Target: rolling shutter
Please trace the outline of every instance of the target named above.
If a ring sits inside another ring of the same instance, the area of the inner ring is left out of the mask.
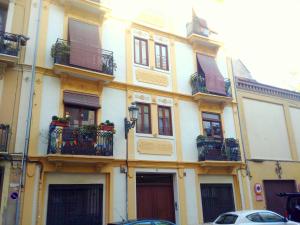
[[[207,91],[213,93],[222,95],[226,95],[224,78],[220,72],[216,63],[215,59],[212,57],[200,54],[197,54],[197,59],[199,64],[205,75],[205,79]]]
[[[99,38],[98,26],[85,23],[79,21],[74,19],[69,19],[69,30],[70,52],[70,64],[84,68],[90,69],[92,70],[101,71],[102,67],[102,63],[101,58],[102,58],[100,41]]]
[[[96,95],[86,94],[68,91],[64,91],[64,95],[63,100],[64,104],[81,106],[86,107],[93,108],[91,109],[96,109],[100,108],[99,99],[100,98]]]

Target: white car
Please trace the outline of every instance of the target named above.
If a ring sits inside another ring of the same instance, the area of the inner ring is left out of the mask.
[[[265,210],[251,210],[247,211],[238,211],[225,213],[220,215],[213,223],[214,225],[225,224],[234,224],[239,225],[237,224],[248,225],[300,225],[299,223],[291,221],[274,212]]]

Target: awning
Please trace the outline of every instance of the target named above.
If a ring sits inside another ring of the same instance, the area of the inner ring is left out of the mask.
[[[69,30],[70,52],[70,64],[81,67],[98,71],[101,71],[102,67],[102,58],[101,47],[99,37],[99,27],[95,25],[84,23],[74,19],[69,19]]]
[[[87,94],[69,91],[64,91],[64,93],[63,100],[64,104],[81,106],[96,109],[100,108],[99,99],[99,98],[97,95]]]
[[[226,95],[224,78],[220,72],[216,63],[215,59],[212,57],[200,54],[197,54],[197,59],[199,64],[205,75],[205,79],[207,91],[213,93],[222,95]]]

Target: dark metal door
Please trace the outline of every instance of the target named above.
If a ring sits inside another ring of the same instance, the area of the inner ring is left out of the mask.
[[[102,221],[103,189],[103,184],[86,184],[66,185],[49,185],[48,203],[47,216],[47,225],[102,225]]]
[[[160,219],[175,222],[174,194],[173,189],[173,182],[172,175],[158,174],[137,174],[137,188],[136,192],[137,196],[137,219]]]
[[[233,193],[233,189],[232,184],[201,184],[200,187],[201,191],[202,205],[204,221],[205,223],[214,221],[219,215],[226,212],[233,211],[235,210],[234,198]]]
[[[267,209],[278,213],[284,216],[284,212],[286,208],[286,198],[282,197],[278,197],[277,194],[283,192],[297,192],[296,187],[295,181],[293,180],[264,180],[263,183]]]

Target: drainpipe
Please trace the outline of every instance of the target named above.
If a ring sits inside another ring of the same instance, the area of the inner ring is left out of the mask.
[[[246,164],[246,181],[248,194],[249,202],[250,209],[253,209],[252,194],[251,195],[250,178],[249,180],[250,173],[248,165],[248,162],[245,150],[245,147],[243,137],[243,132],[241,126],[240,127],[241,123],[240,115],[239,106],[237,103],[237,112],[239,124],[239,128],[241,136],[241,141],[243,152],[244,159]],[[233,69],[232,59],[230,57],[230,64],[233,77],[234,89],[235,95],[237,101],[237,90],[236,79]],[[241,189],[241,195],[244,196],[244,193],[243,188],[239,188]],[[240,171],[238,171],[239,178],[240,180],[241,174],[240,176]]]
[[[42,1],[44,0],[39,0],[38,16],[37,21],[36,27],[36,31],[33,56],[31,80],[30,89],[29,103],[27,116],[26,121],[25,139],[25,143],[23,151],[21,170],[21,174],[19,182],[18,198],[17,202],[16,211],[16,218],[15,225],[19,225],[21,221],[20,221],[21,199],[22,190],[24,187],[25,182],[26,178],[27,160],[28,152],[29,148],[30,130],[31,128],[32,110],[33,103],[34,87],[36,75],[36,67],[37,55],[39,39],[40,27],[40,22],[42,7]]]

